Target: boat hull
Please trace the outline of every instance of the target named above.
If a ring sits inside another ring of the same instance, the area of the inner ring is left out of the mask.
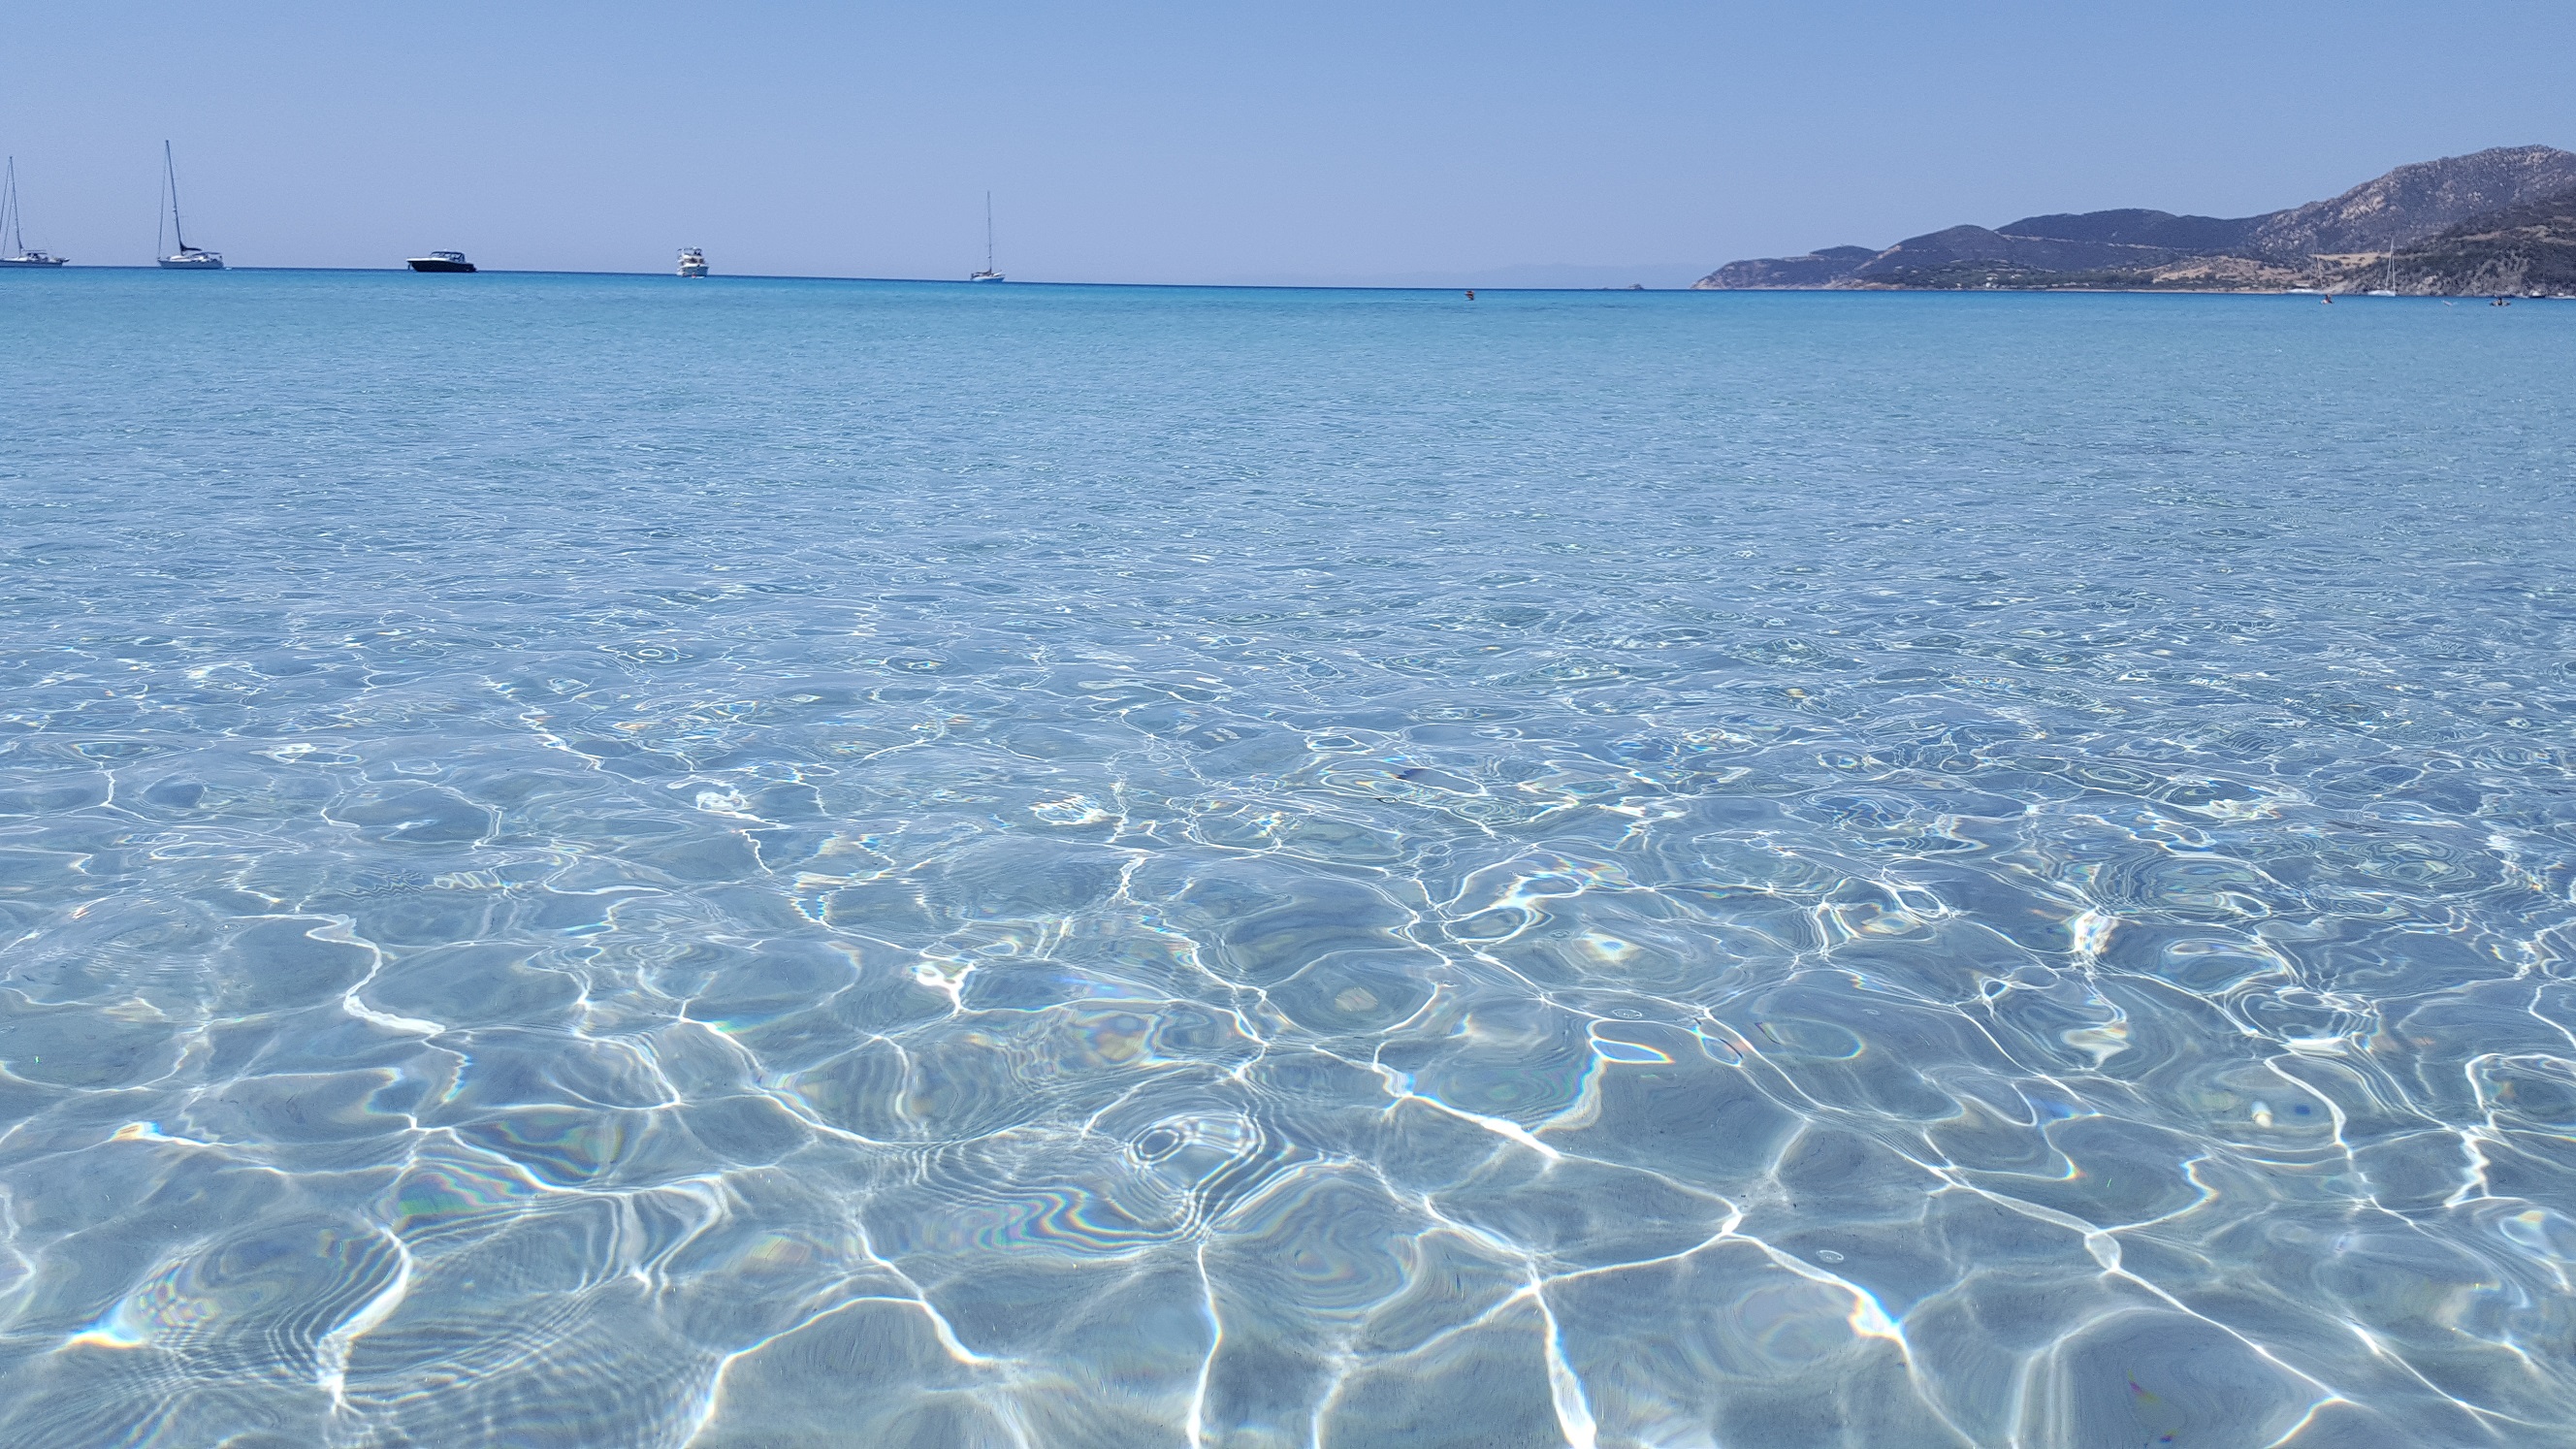
[[[441,259],[409,259],[407,264],[413,271],[427,273],[473,273],[478,269],[471,262],[454,262]]]
[[[46,258],[20,257],[18,258],[0,258],[0,268],[51,268],[66,265],[67,258]]]
[[[186,256],[160,258],[158,263],[163,269],[184,270],[221,270],[226,268],[220,257]]]

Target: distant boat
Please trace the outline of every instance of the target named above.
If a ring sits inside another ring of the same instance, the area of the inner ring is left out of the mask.
[[[190,246],[185,240],[180,224],[180,214],[175,178],[175,166],[171,156],[170,143],[165,139],[165,189],[170,204],[169,213],[172,238],[177,242],[177,251],[158,258],[158,265],[167,269],[198,270],[221,270],[226,266],[220,253]]]
[[[987,263],[984,269],[970,274],[967,280],[971,282],[1002,282],[1007,279],[994,268],[992,206],[991,192],[987,191]]]
[[[432,251],[425,256],[408,259],[407,264],[413,271],[427,273],[474,273],[478,269],[461,252],[449,250]]]
[[[709,275],[708,265],[701,249],[694,248],[684,248],[679,251],[677,274],[683,278],[702,278]]]
[[[11,247],[10,254],[0,257],[0,267],[61,267],[68,259],[54,257],[40,250],[30,251],[25,247],[20,231],[19,203],[14,173],[14,156],[7,161],[5,186],[0,186],[0,224],[5,224]]]

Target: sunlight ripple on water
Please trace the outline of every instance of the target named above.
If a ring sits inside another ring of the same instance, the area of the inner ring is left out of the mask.
[[[2569,573],[2572,307],[2336,306],[2284,299],[1258,293],[553,278],[78,273],[9,279],[0,483],[0,1438],[21,1445],[2259,1445],[2576,1444],[2575,580]]]

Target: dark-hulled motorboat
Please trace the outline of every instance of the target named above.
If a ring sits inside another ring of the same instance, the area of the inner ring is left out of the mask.
[[[449,250],[432,251],[425,256],[409,258],[407,264],[413,271],[428,273],[473,273],[478,269],[460,252]]]

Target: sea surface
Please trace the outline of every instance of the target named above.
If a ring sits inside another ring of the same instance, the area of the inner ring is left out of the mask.
[[[0,1435],[7,1446],[1662,1446],[2576,1446],[2576,304],[2198,297],[1318,292],[486,275],[82,271],[0,277]]]

